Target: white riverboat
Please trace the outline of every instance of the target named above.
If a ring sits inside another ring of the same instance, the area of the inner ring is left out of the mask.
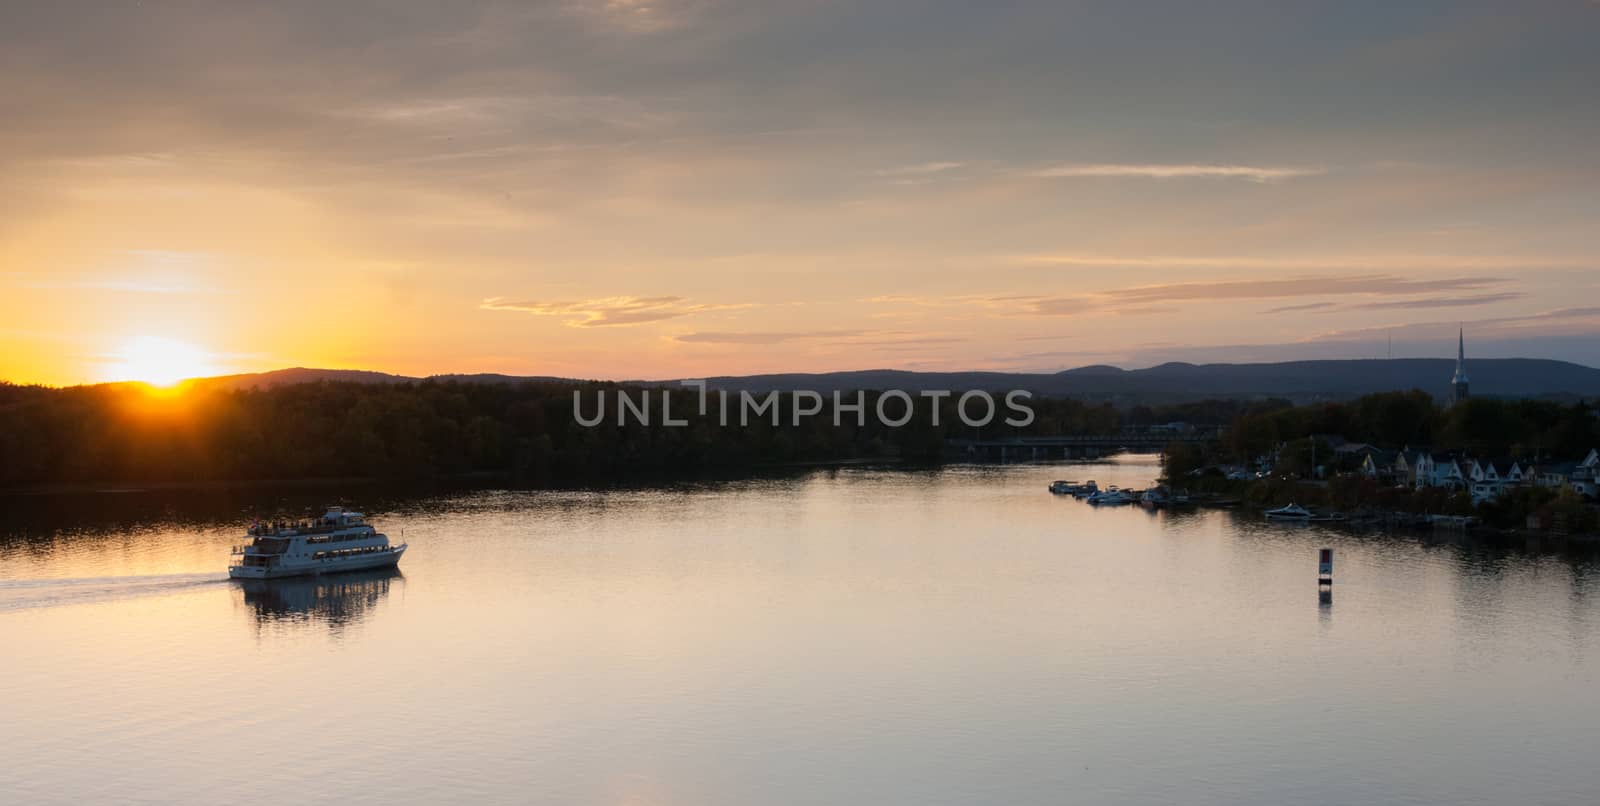
[[[325,574],[396,566],[407,544],[391,545],[387,537],[368,524],[361,513],[334,507],[321,517],[307,520],[279,521],[255,524],[246,532],[252,541],[233,550],[236,561],[229,568],[229,576],[236,579],[264,579]]]

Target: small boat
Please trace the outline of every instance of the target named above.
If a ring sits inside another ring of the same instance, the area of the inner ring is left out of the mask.
[[[1288,506],[1267,510],[1264,514],[1266,518],[1273,520],[1302,521],[1308,521],[1314,516],[1310,511],[1291,502]]]
[[[1095,480],[1087,480],[1084,484],[1080,485],[1070,493],[1076,498],[1085,499],[1091,497],[1100,491]]]
[[[1087,502],[1094,505],[1123,505],[1131,503],[1136,499],[1114,486],[1110,486],[1105,490],[1094,493],[1086,498]]]
[[[386,535],[379,533],[367,523],[361,513],[333,507],[318,519],[255,523],[247,531],[251,543],[235,547],[232,554],[239,560],[228,568],[229,576],[236,579],[266,579],[324,574],[396,566],[407,544],[391,545]]]
[[[1049,492],[1056,494],[1072,494],[1082,487],[1076,481],[1056,480],[1049,485]]]
[[[1191,502],[1186,491],[1174,490],[1159,485],[1146,491],[1139,497],[1139,504],[1152,509],[1185,506]]]

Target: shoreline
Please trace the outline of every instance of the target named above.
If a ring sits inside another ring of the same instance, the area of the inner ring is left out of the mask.
[[[405,479],[393,479],[374,476],[320,477],[271,479],[229,479],[134,482],[106,481],[67,482],[0,488],[0,498],[63,495],[98,495],[109,496],[164,492],[191,492],[286,489],[312,489],[354,486],[413,487],[439,486],[444,487],[498,484],[517,489],[561,489],[579,487],[606,487],[646,482],[685,482],[753,478],[784,471],[873,466],[920,467],[925,465],[893,457],[855,457],[835,460],[813,460],[755,465],[739,469],[712,470],[678,475],[654,473],[643,473],[608,479],[575,480],[566,484],[537,484],[518,480],[511,471],[483,471]]]

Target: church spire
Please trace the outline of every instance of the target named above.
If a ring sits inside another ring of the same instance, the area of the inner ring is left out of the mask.
[[[1469,380],[1465,368],[1464,345],[1464,327],[1458,333],[1458,356],[1454,374],[1451,380],[1452,402],[1460,402],[1466,400],[1469,395]]]

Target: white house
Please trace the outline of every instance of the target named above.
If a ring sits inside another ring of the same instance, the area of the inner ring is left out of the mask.
[[[1530,470],[1529,474],[1539,487],[1556,488],[1569,487],[1579,494],[1591,497],[1600,496],[1600,451],[1592,450],[1581,462],[1569,462],[1539,466],[1536,472]]]
[[[1423,486],[1465,489],[1467,485],[1466,475],[1460,463],[1453,457],[1446,454],[1425,454],[1419,456],[1417,467],[1417,486]]]
[[[1474,459],[1467,462],[1467,473],[1469,488],[1475,503],[1501,496],[1511,488],[1525,484],[1529,477],[1529,471],[1517,460],[1482,460]]]
[[[1575,468],[1571,472],[1568,478],[1568,484],[1575,492],[1592,498],[1600,496],[1600,449],[1592,449],[1583,461]]]

